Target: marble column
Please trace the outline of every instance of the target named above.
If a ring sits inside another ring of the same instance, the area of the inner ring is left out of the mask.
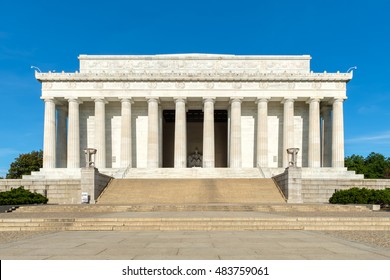
[[[268,167],[268,102],[269,98],[258,98],[256,102],[257,104],[257,138],[256,142],[257,146],[257,166],[264,167]]]
[[[337,168],[344,168],[344,135],[343,112],[343,98],[336,98],[333,102],[333,108],[332,131],[332,167]]]
[[[65,106],[58,106],[57,111],[57,144],[56,149],[57,163],[57,167],[60,168],[66,168],[67,166],[66,161],[67,163],[67,125],[66,127],[67,121],[67,107]]]
[[[96,98],[95,100],[94,98],[95,104],[95,147],[93,147],[97,150],[96,155],[96,159],[95,166],[98,168],[106,168],[106,142],[105,119],[105,106],[106,102],[104,98]]]
[[[67,153],[67,168],[80,168],[80,137],[79,114],[79,107],[80,101],[76,98],[69,98],[68,101],[68,130]]]
[[[317,168],[321,166],[321,152],[320,129],[320,98],[312,98],[308,101],[309,105],[309,131],[308,154],[308,167]]]
[[[231,98],[231,121],[230,144],[230,168],[240,168],[242,165],[241,139],[241,102],[242,102],[241,98]]]
[[[159,168],[159,119],[158,98],[147,98],[148,106],[148,139],[147,148],[148,146],[147,153],[147,168]]]
[[[175,98],[175,122],[174,145],[174,168],[187,168],[187,146],[186,123],[186,113],[185,98]]]
[[[285,168],[289,166],[289,161],[287,151],[288,148],[295,148],[294,145],[294,99],[292,98],[285,98],[282,102],[284,105],[283,127],[283,167]]]
[[[203,135],[203,168],[215,168],[215,152],[214,117],[214,106],[215,98],[203,98],[204,108],[204,112]]]
[[[331,167],[332,165],[332,126],[331,107],[329,106],[322,106],[321,110],[322,116],[322,166],[325,167]]]
[[[132,136],[131,109],[131,105],[133,102],[131,98],[121,98],[121,154],[120,152],[121,158],[121,162],[120,164],[121,168],[125,168],[132,167]]]
[[[44,98],[45,105],[44,124],[44,133],[43,154],[43,168],[56,168],[56,106],[53,98]]]

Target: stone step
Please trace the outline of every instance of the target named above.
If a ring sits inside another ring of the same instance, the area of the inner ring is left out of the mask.
[[[272,179],[263,179],[248,178],[244,179],[113,179],[98,199],[98,204],[179,204],[214,203],[282,203],[286,201]]]
[[[306,217],[254,218],[239,217],[235,218],[221,218],[216,217],[212,218],[91,218],[69,219],[4,219],[0,220],[0,231],[7,231],[46,230],[55,231],[121,231],[144,230],[277,230],[364,230],[390,230],[390,218],[385,218],[371,217],[367,218],[351,217],[346,218],[344,217]]]
[[[192,168],[131,168],[125,171],[122,171],[122,178],[126,178],[139,179],[139,178],[148,179],[152,178],[165,179],[177,178],[182,179],[205,178],[263,178],[263,173],[257,168],[199,168],[196,167]],[[118,176],[114,176],[114,178],[118,178]]]
[[[233,211],[238,212],[285,212],[371,212],[370,207],[366,205],[343,205],[321,204],[144,204],[122,205],[112,205],[96,204],[94,205],[47,205],[25,206],[21,206],[14,212],[21,213],[79,213],[83,212],[85,213],[138,212],[185,212],[208,211],[222,211],[229,212]]]

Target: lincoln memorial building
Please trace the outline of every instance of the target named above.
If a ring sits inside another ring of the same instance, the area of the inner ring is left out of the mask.
[[[314,73],[310,69],[311,57],[307,55],[287,56],[216,55],[211,54],[176,54],[166,55],[79,55],[80,70],[70,73],[61,72],[35,73],[36,78],[42,85],[42,99],[44,103],[44,121],[43,168],[27,178],[54,179],[83,179],[82,170],[90,167],[111,178],[276,178],[290,168],[299,169],[300,178],[341,178],[358,176],[344,169],[344,135],[343,106],[346,99],[346,85],[352,78],[352,73]],[[87,149],[97,153],[86,156]]]

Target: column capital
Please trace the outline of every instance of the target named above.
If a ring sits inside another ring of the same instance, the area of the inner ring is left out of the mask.
[[[347,99],[347,97],[334,97],[336,98],[332,98],[334,99],[330,101],[330,105],[331,104],[338,102],[345,102],[343,101]]]
[[[231,97],[230,99],[230,103],[237,102],[242,103],[242,102],[244,98],[242,97]]]
[[[93,99],[95,103],[98,102],[102,102],[106,104],[108,103],[107,99],[106,99],[103,97],[92,97],[92,101]]]
[[[286,97],[280,102],[283,104],[287,102],[294,102],[297,97]]]
[[[83,103],[82,102],[79,98],[75,97],[66,97],[68,98],[64,98],[69,102],[77,102],[79,104]]]
[[[268,97],[257,97],[256,102],[255,100],[255,104],[257,104],[261,102],[270,102],[268,101],[272,98]]]
[[[145,97],[145,99],[146,99],[148,103],[153,102],[161,103],[160,102],[159,97]]]
[[[175,103],[180,102],[182,102],[186,103],[186,97],[173,97],[173,98],[175,102]]]
[[[216,97],[203,97],[203,103],[208,102],[210,102],[215,103]]]
[[[55,102],[55,98],[53,97],[41,97],[41,99],[45,102]]]
[[[311,97],[307,99],[306,103],[309,104],[313,102],[319,102],[324,98],[322,97]]]
[[[134,102],[134,100],[130,97],[118,97],[118,99],[119,99],[121,103],[126,102],[130,102],[132,105]]]

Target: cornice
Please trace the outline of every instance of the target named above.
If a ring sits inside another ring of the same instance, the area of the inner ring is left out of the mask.
[[[238,73],[230,72],[226,73],[214,72],[192,73],[144,73],[60,73],[40,73],[36,72],[35,75],[36,79],[41,82],[349,82],[352,78],[352,73],[244,73]]]

